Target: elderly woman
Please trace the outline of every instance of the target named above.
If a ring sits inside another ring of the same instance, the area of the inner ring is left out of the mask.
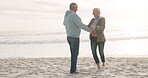
[[[89,27],[96,30],[96,32],[91,33],[90,36],[91,49],[92,51],[93,57],[97,65],[98,69],[100,69],[100,63],[97,53],[96,48],[97,50],[97,45],[99,49],[99,55],[100,53],[101,60],[103,64],[103,67],[105,67],[105,62],[104,49],[104,45],[106,40],[104,35],[105,23],[105,18],[100,16],[100,10],[98,8],[94,8],[93,11],[94,18],[91,20],[88,26]]]

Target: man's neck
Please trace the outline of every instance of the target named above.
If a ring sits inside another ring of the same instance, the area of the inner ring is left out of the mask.
[[[76,11],[75,10],[71,10],[74,11],[76,14]]]

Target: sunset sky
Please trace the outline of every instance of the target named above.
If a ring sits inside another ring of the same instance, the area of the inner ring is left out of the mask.
[[[141,28],[145,28],[148,29],[148,21],[147,23],[148,17],[148,9],[147,0],[61,0],[57,1],[53,0],[0,0],[0,31],[54,31],[64,31],[63,23],[63,19],[65,12],[65,11],[69,9],[69,4],[72,2],[76,2],[78,5],[78,11],[77,13],[81,18],[83,22],[83,23],[88,24],[91,19],[92,17],[93,19],[92,10],[94,8],[100,8],[101,12],[101,15],[105,17],[106,19],[106,25],[108,29],[111,28],[117,27],[122,28],[126,31],[132,31],[137,30]]]

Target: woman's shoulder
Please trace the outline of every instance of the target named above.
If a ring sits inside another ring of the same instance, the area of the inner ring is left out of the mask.
[[[90,22],[94,21],[95,18],[92,18]]]
[[[102,16],[101,15],[99,19],[104,19],[106,18]]]

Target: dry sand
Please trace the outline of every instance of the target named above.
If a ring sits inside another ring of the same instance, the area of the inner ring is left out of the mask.
[[[93,58],[89,57],[82,57],[78,59],[78,65],[77,63],[79,74],[69,74],[70,62],[70,58],[66,57],[60,58],[55,57],[53,58],[18,58],[0,59],[0,78],[148,78],[148,60],[147,56],[146,58],[124,57],[110,57],[106,58],[106,67],[103,68],[103,67],[99,70],[98,70],[94,61]]]

